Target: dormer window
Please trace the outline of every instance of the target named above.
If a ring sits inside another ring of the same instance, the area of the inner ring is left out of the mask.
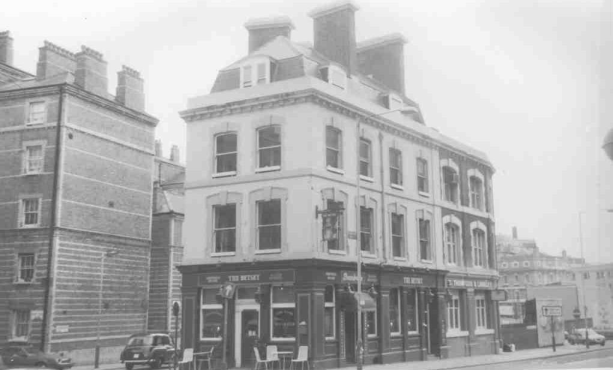
[[[384,103],[386,107],[390,110],[398,110],[404,107],[404,103],[400,96],[399,96],[395,94],[391,93],[384,96]]]
[[[325,81],[326,81],[332,85],[344,90],[346,89],[347,81],[347,75],[345,71],[341,68],[332,64],[321,69],[321,73]]]
[[[258,85],[266,84],[270,83],[271,67],[271,61],[267,58],[259,58],[255,60],[251,60],[241,67],[241,88],[246,88]]]

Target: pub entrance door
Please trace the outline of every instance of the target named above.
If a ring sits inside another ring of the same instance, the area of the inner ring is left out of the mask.
[[[343,324],[345,327],[345,349],[346,361],[349,363],[356,363],[356,345],[357,335],[356,331],[357,325],[356,319],[357,315],[356,312],[350,311],[345,311],[345,319]]]

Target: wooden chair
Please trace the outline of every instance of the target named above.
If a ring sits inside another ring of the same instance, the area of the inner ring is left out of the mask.
[[[262,364],[263,364],[266,369],[268,370],[268,365],[270,362],[271,361],[261,359],[260,356],[259,350],[255,347],[253,347],[254,352],[255,354],[255,358],[256,360],[254,370],[258,370]]]
[[[306,369],[308,370],[309,368],[308,355],[308,346],[300,346],[299,349],[297,357],[291,361],[291,369],[295,369],[297,364],[300,363],[301,367],[301,370],[304,370],[304,364],[307,364]]]
[[[266,359],[272,366],[273,370],[274,370],[274,365],[275,361],[278,365],[279,369],[281,369],[281,365],[280,360],[278,354],[278,350],[276,345],[268,345],[266,348]]]
[[[190,369],[193,365],[193,359],[194,361],[193,354],[193,348],[187,348],[183,350],[183,355],[181,361],[177,364],[179,365],[179,369],[181,369],[181,365],[186,364],[188,364],[188,369]]]
[[[208,365],[207,370],[212,370],[212,363],[215,346],[211,346],[210,350],[206,353],[197,356],[196,363],[196,368],[197,370],[201,370],[201,364],[205,361]]]

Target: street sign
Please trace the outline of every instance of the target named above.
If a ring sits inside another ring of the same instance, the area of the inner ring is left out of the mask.
[[[491,300],[494,301],[506,301],[507,299],[507,292],[504,290],[498,289],[500,290],[495,290],[491,292]]]
[[[230,282],[226,282],[223,287],[222,290],[222,297],[228,299],[232,299],[234,294],[235,289],[235,285],[234,284]]]
[[[562,307],[560,306],[542,306],[542,312],[543,316],[550,317],[558,316],[562,316]]]

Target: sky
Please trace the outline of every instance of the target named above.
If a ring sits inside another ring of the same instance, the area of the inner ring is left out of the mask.
[[[396,32],[402,33],[410,41],[405,46],[406,95],[420,104],[426,123],[443,133],[485,152],[495,167],[494,190],[497,233],[510,234],[513,226],[518,228],[520,238],[535,239],[542,251],[558,255],[565,249],[570,255],[581,256],[581,243],[588,262],[613,262],[613,214],[606,211],[613,208],[613,162],[606,157],[601,147],[606,131],[613,128],[613,110],[604,102],[613,102],[612,73],[605,66],[613,66],[612,0],[413,0],[409,1],[355,0],[360,9],[356,14],[356,41]],[[243,25],[249,18],[288,15],[297,27],[291,35],[294,41],[313,41],[312,19],[306,15],[312,8],[328,3],[324,0],[279,0],[257,1],[217,0],[111,0],[92,2],[65,0],[23,0],[13,2],[0,13],[0,31],[9,30],[14,40],[14,65],[35,74],[39,48],[45,39],[76,53],[83,44],[101,52],[108,63],[109,88],[114,94],[118,72],[123,64],[138,70],[145,81],[146,110],[161,121],[156,131],[168,156],[171,145],[178,145],[185,154],[185,124],[177,113],[185,108],[188,98],[209,93],[218,70],[247,55],[247,32]]]

